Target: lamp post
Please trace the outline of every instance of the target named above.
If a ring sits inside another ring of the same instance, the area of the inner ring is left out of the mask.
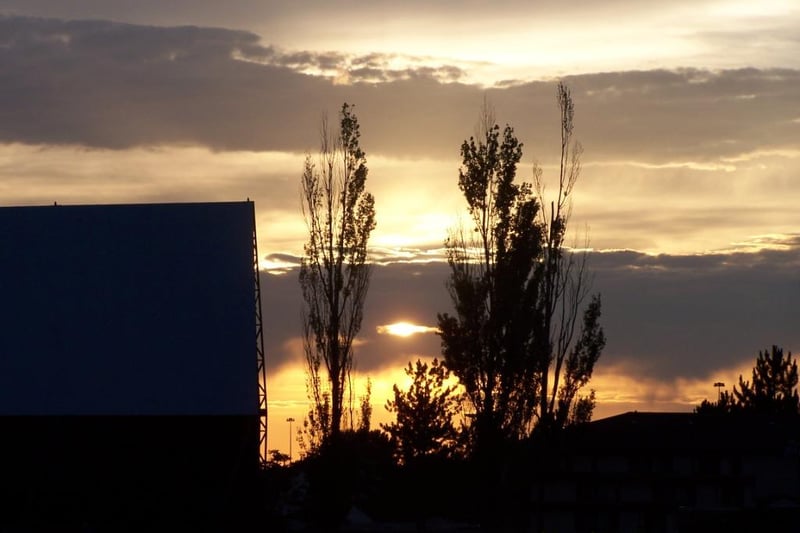
[[[292,459],[292,423],[296,420],[292,417],[290,417],[285,420],[289,423],[289,462],[291,465]]]
[[[713,386],[717,388],[718,390],[718,405],[721,401],[721,389],[725,387],[725,383],[717,381],[719,382],[715,382]]]

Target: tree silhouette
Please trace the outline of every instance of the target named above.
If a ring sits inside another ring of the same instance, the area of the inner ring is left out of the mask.
[[[478,134],[462,144],[459,186],[466,200],[475,232],[453,232],[446,242],[450,272],[448,286],[456,314],[440,314],[438,319],[445,365],[459,378],[475,411],[476,447],[492,449],[503,440],[524,438],[536,427],[561,427],[573,421],[588,420],[594,404],[593,395],[582,399],[577,392],[587,384],[606,341],[599,323],[601,304],[599,296],[593,297],[584,312],[578,333],[580,309],[588,295],[588,278],[585,267],[585,255],[577,257],[564,247],[572,190],[580,171],[580,145],[572,142],[574,108],[569,90],[562,84],[558,84],[558,100],[561,112],[561,160],[557,196],[545,214],[541,209],[545,189],[540,168],[534,168],[535,197],[531,183],[514,183],[523,148],[510,125],[501,130],[485,105]]]
[[[436,454],[446,454],[453,450],[458,434],[452,420],[457,413],[460,405],[455,385],[444,385],[451,373],[435,358],[430,366],[418,359],[414,365],[410,361],[404,373],[413,379],[408,391],[401,391],[396,385],[393,386],[394,398],[387,401],[386,408],[389,412],[394,413],[396,418],[391,424],[381,424],[382,429],[389,433],[397,450],[398,456],[404,464],[408,464],[419,458]]]
[[[694,410],[695,413],[704,415],[727,414],[735,411],[738,409],[736,401],[732,393],[725,391],[720,393],[716,402],[712,402],[705,398]]]
[[[574,125],[574,105],[570,91],[564,83],[558,83],[557,96],[560,112],[560,162],[557,194],[546,209],[545,181],[540,167],[534,166],[534,184],[541,207],[540,219],[546,238],[544,246],[543,269],[539,303],[539,311],[544,322],[542,335],[539,341],[542,351],[538,359],[540,379],[538,425],[546,427],[561,427],[572,422],[584,422],[590,420],[594,405],[594,390],[586,397],[579,397],[578,393],[590,380],[594,367],[605,345],[605,335],[599,323],[601,312],[601,300],[599,295],[593,295],[583,313],[581,326],[576,343],[575,335],[581,307],[589,292],[590,282],[586,267],[586,253],[577,255],[565,249],[565,239],[572,208],[572,192],[581,171],[582,145],[573,139]]]
[[[277,449],[268,450],[269,458],[266,464],[270,467],[279,467],[286,466],[290,461],[290,456],[281,452]]]
[[[736,399],[737,403],[742,409],[762,413],[785,414],[797,414],[800,410],[800,401],[797,390],[798,380],[798,370],[796,362],[789,351],[785,357],[782,349],[773,345],[771,351],[765,350],[758,355],[755,366],[752,371],[752,381],[745,381],[740,374],[738,388],[734,386],[733,395]]]
[[[371,378],[368,377],[364,394],[359,398],[359,413],[358,430],[367,432],[371,431],[372,409],[371,399],[372,389],[372,383]]]
[[[367,243],[375,224],[374,197],[365,190],[367,174],[366,157],[359,144],[360,134],[358,121],[350,106],[346,103],[341,107],[339,129],[336,135],[329,131],[327,119],[323,118],[321,132],[321,145],[318,165],[307,155],[301,180],[303,212],[309,235],[299,277],[305,305],[304,324],[304,345],[308,374],[308,387],[313,405],[305,429],[319,443],[338,436],[341,430],[343,404],[353,362],[353,341],[361,326],[364,300],[369,286],[370,268],[367,262]]]

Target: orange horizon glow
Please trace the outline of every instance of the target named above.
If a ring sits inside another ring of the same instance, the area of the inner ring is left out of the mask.
[[[637,375],[624,365],[602,365],[597,368],[585,393],[592,389],[596,390],[597,402],[592,419],[596,420],[632,411],[647,412],[690,412],[704,399],[714,400],[719,392],[713,386],[714,381],[721,381],[727,384],[724,390],[732,391],[739,375],[748,376],[753,362],[748,359],[720,369],[710,375],[694,378],[675,378],[663,383]],[[300,456],[297,434],[309,409],[309,401],[305,387],[305,367],[300,364],[293,364],[271,373],[268,377],[269,405],[268,449],[278,449],[287,454],[289,450],[289,439],[294,443],[294,460]],[[392,422],[394,416],[385,409],[386,402],[393,397],[393,385],[406,390],[412,382],[403,366],[398,364],[366,374],[355,372],[353,386],[357,396],[365,391],[366,379],[370,379],[372,390],[371,404],[373,408],[372,427],[378,429],[380,424]],[[294,418],[293,435],[289,434],[288,416]],[[429,356],[422,359],[429,362],[434,358]]]

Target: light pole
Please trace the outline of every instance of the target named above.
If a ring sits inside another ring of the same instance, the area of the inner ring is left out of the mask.
[[[719,382],[715,382],[713,386],[717,388],[718,390],[718,405],[721,401],[721,389],[725,387],[725,383],[717,381]]]
[[[288,417],[286,420],[289,424],[289,462],[291,465],[292,459],[292,423],[296,420],[292,417]]]

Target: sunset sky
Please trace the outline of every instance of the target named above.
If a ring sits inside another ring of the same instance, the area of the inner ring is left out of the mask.
[[[561,78],[573,91],[576,136],[584,146],[583,171],[576,189],[572,227],[577,243],[588,229],[595,291],[602,293],[607,345],[591,383],[598,395],[596,418],[630,410],[687,410],[716,392],[712,382],[724,381],[730,390],[740,372],[748,373],[759,350],[774,344],[800,352],[800,6],[795,0],[603,0],[578,2],[372,1],[51,0],[0,0],[0,205],[255,200],[262,267],[270,401],[270,448],[288,449],[287,416],[300,421],[307,410],[300,343],[301,305],[296,269],[305,236],[298,188],[305,153],[317,151],[320,119],[325,111],[333,118],[344,101],[355,104],[369,167],[368,189],[376,196],[377,226],[371,241],[375,270],[356,351],[358,375],[372,377],[375,421],[386,420],[383,402],[409,360],[439,355],[435,313],[449,310],[442,242],[465,207],[457,185],[460,143],[473,134],[482,101],[490,101],[501,124],[510,123],[525,146],[519,179],[530,179],[534,160],[554,179],[559,137],[555,83]],[[420,328],[403,337],[386,326],[403,320]]]

